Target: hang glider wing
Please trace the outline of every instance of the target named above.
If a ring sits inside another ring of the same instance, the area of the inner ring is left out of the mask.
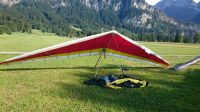
[[[1,64],[7,64],[19,62],[30,61],[34,61],[38,60],[56,58],[54,59],[61,58],[68,58],[84,56],[98,55],[99,54],[104,50],[105,50],[107,55],[113,56],[115,57],[122,58],[130,60],[134,60],[136,59],[142,61],[150,62],[167,67],[169,66],[169,63],[156,54],[150,50],[140,45],[134,41],[120,34],[116,31],[111,31],[109,32],[103,33],[83,38],[63,43],[35,51],[11,58],[5,61],[0,63]]]

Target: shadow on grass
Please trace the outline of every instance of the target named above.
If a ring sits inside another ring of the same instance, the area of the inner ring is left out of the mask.
[[[155,112],[155,111],[178,112],[190,111],[195,112],[200,112],[200,105],[199,101],[200,97],[199,91],[200,92],[199,86],[200,86],[200,69],[195,69],[183,72],[176,72],[177,75],[183,76],[183,80],[179,81],[161,80],[157,80],[149,79],[150,82],[152,82],[148,87],[140,89],[127,89],[117,90],[105,89],[100,87],[94,86],[89,86],[81,84],[61,83],[63,82],[55,83],[59,88],[55,90],[51,90],[52,96],[59,97],[66,99],[70,98],[75,101],[81,101],[86,103],[90,102],[95,105],[100,105],[95,107],[98,110],[102,110],[106,108],[110,108],[116,111],[131,111],[129,112],[137,111],[135,112],[142,111]],[[156,68],[145,68],[146,72],[147,71],[153,74],[155,72],[165,72],[169,74],[173,72],[166,70],[164,71],[160,70],[160,71]],[[86,80],[93,75],[91,74],[74,74],[82,80]],[[144,68],[137,68],[137,70],[143,70]],[[89,106],[91,105],[86,105]]]
[[[49,67],[39,68],[41,67],[35,68],[12,68],[4,69],[0,69],[0,71],[23,71],[36,70],[53,70],[66,69],[94,69],[94,67],[81,66],[79,67]]]
[[[96,69],[96,67],[83,66],[79,66],[77,67],[37,67],[23,68],[25,67],[21,68],[6,68],[0,69],[0,71],[22,71],[37,70],[52,70],[67,69],[86,69],[87,70]],[[118,67],[114,66],[102,66],[104,67],[100,67],[100,69],[115,69]]]
[[[37,70],[52,70],[67,69],[80,69],[93,70],[97,68],[95,67],[83,66],[79,66],[77,67],[37,67],[23,68],[25,67],[21,68],[4,68],[0,69],[0,71],[22,71]],[[116,65],[108,64],[109,65],[105,65],[98,68],[100,69],[121,69]],[[138,70],[136,69],[141,70],[142,68],[146,69],[145,68],[149,69],[154,68],[159,68],[157,67],[131,67],[124,65],[121,67],[126,68],[134,69]]]

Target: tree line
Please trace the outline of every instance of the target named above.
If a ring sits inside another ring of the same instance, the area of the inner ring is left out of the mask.
[[[17,31],[26,32],[31,32],[31,25],[26,22],[22,21],[24,20],[19,20],[19,19],[12,16],[4,13],[0,13],[0,34],[6,33],[7,34],[11,34],[13,32],[19,32]]]

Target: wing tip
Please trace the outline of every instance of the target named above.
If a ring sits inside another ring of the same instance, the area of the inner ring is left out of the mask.
[[[4,65],[8,63],[5,61],[4,62],[0,62],[0,65]]]
[[[165,64],[163,64],[163,67],[168,68],[170,68],[170,66],[169,62],[165,61]]]
[[[9,64],[14,62],[11,61],[2,61],[4,62],[0,62],[0,66],[3,65],[9,65]]]

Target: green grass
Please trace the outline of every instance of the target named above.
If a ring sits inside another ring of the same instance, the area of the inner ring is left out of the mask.
[[[128,66],[132,69],[127,73],[135,75],[150,82],[148,87],[140,89],[131,89],[115,90],[100,88],[102,87],[84,85],[83,82],[94,76],[95,70],[94,65],[98,57],[94,56],[95,57],[87,57],[58,60],[50,60],[46,61],[22,64],[18,64],[6,66],[0,66],[0,111],[18,111],[22,112],[33,111],[53,111],[51,112],[59,111],[74,112],[81,111],[85,112],[104,111],[118,112],[119,111],[138,112],[142,111],[153,112],[157,111],[176,112],[186,112],[190,111],[195,112],[200,112],[200,105],[199,101],[200,97],[200,68],[199,64],[193,66],[186,70],[178,72],[158,67],[144,63],[134,62],[116,58],[114,59],[123,66]],[[30,51],[69,40],[69,39],[56,36],[52,34],[44,34],[34,30],[34,34],[16,33],[10,36],[6,35],[0,36],[0,51]],[[161,55],[200,55],[200,45],[188,44],[158,43],[139,42],[142,44]],[[100,65],[103,69],[100,69],[99,74],[103,74],[114,73],[119,74],[120,72],[117,66],[111,60],[108,56]],[[193,56],[164,56],[164,58],[168,60],[172,66],[193,58]],[[0,61],[2,61],[15,55],[0,55]]]
[[[56,44],[70,40],[69,38],[59,37],[53,34],[49,33],[44,33],[40,32],[37,30],[33,30],[31,34],[23,33],[16,32],[11,35],[0,35],[0,51],[8,51],[12,52],[25,51],[30,51],[45,47],[49,47],[47,46],[52,45]]]

